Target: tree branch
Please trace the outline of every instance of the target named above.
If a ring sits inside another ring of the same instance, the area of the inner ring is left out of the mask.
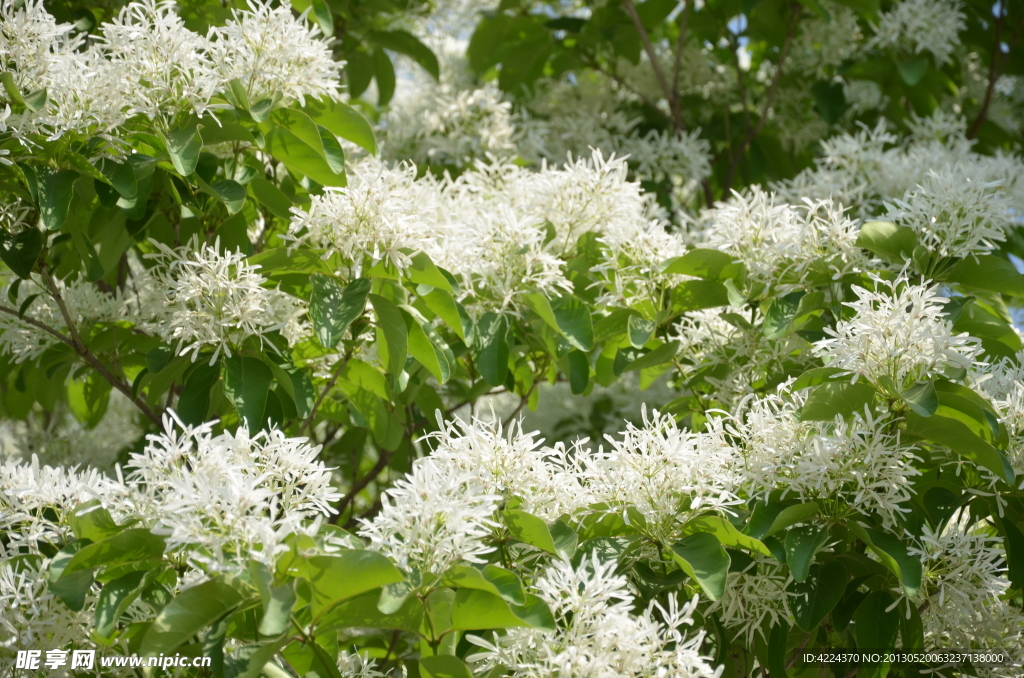
[[[680,80],[681,74],[682,56],[685,45],[685,40],[691,8],[693,0],[688,0],[682,14],[674,57],[672,91],[678,101],[680,89]]]
[[[781,52],[775,74],[767,92],[761,114],[755,126],[750,129],[737,148],[731,162],[723,186],[722,195],[723,199],[728,195],[737,168],[748,146],[757,136],[767,120],[767,116],[773,104],[783,72],[786,59],[794,38],[800,5],[794,2],[791,6],[793,14]]]
[[[368,471],[366,475],[354,484],[350,490],[339,502],[336,508],[337,512],[328,519],[329,524],[336,524],[341,515],[346,511],[349,505],[353,502],[357,495],[379,476],[388,465],[393,453],[389,451],[381,449],[379,457],[374,466]]]
[[[110,384],[124,395],[158,428],[162,427],[161,417],[143,400],[133,395],[131,385],[108,369],[83,342],[72,320],[59,290],[47,270],[43,268],[40,272],[51,296],[57,304],[69,332],[70,338],[65,337],[55,330],[49,329],[47,331],[73,348],[78,355],[95,370]],[[29,323],[42,329],[46,329],[45,325],[41,323]]]
[[[629,15],[639,35],[645,51],[647,54],[666,100],[669,104],[673,122],[677,130],[684,129],[677,95],[670,87],[649,37],[632,0],[622,0],[624,8]]]
[[[995,84],[1000,75],[998,66],[1001,56],[1001,38],[1006,16],[1007,0],[1000,0],[999,5],[999,14],[996,21],[993,51],[990,65],[988,81],[985,96],[982,107],[974,121],[971,125],[966,135],[968,139],[974,139],[985,121],[993,98]]]
[[[311,409],[310,413],[304,421],[299,431],[299,436],[302,436],[312,423],[318,409],[327,395],[334,387],[342,372],[347,364],[347,357],[341,360],[338,366],[320,394]]]

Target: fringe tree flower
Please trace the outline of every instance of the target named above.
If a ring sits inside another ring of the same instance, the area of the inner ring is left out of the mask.
[[[164,417],[164,433],[147,436],[148,443],[143,451],[130,457],[126,479],[130,490],[120,501],[119,508],[141,516],[154,533],[166,535],[169,550],[185,548],[193,561],[223,568],[236,558],[252,558],[270,565],[282,551],[287,549],[282,540],[292,533],[315,533],[318,523],[317,516],[327,515],[341,495],[332,488],[330,470],[317,460],[321,447],[309,444],[306,438],[288,438],[279,430],[261,431],[251,436],[243,425],[234,433],[212,434],[212,423],[194,427],[184,425],[172,413]]]
[[[482,557],[495,549],[484,541],[496,526],[493,517],[501,497],[488,491],[474,473],[461,470],[428,457],[416,461],[410,474],[383,494],[381,512],[370,521],[365,521],[359,535],[371,541],[371,547],[394,559],[403,568],[423,575],[432,574],[439,575],[461,561],[483,563]]]
[[[595,554],[583,557],[578,567],[565,560],[556,561],[534,584],[537,594],[551,609],[558,628],[553,633],[537,629],[514,628],[490,641],[468,635],[468,640],[484,650],[467,658],[480,666],[484,673],[499,665],[515,678],[548,678],[553,675],[593,678],[620,676],[635,678],[671,676],[681,678],[717,678],[723,669],[713,669],[709,659],[698,652],[705,634],[700,631],[687,639],[681,627],[692,624],[698,598],[680,607],[674,595],[669,596],[667,607],[653,601],[642,613],[632,614],[634,601],[625,576],[615,574],[616,562],[602,562]]]
[[[169,343],[176,343],[175,353],[180,356],[191,352],[194,363],[203,348],[210,347],[214,349],[210,364],[214,363],[222,351],[230,357],[232,347],[240,344],[244,339],[282,328],[282,319],[275,314],[275,297],[284,293],[262,287],[267,280],[257,272],[260,266],[247,264],[242,252],[220,252],[219,238],[213,246],[201,245],[194,239],[190,244],[176,250],[155,241],[151,241],[158,251],[145,256],[158,262],[148,272],[143,283],[142,300],[143,314],[152,318],[151,327]]]
[[[887,281],[873,274],[874,290],[854,286],[858,299],[843,304],[854,311],[851,317],[837,322],[835,329],[825,327],[828,338],[815,342],[813,350],[828,366],[838,368],[854,376],[854,381],[863,377],[876,386],[892,390],[893,384],[900,394],[919,381],[939,377],[948,367],[969,369],[982,351],[978,340],[966,334],[953,334],[952,323],[942,315],[943,306],[948,300],[938,294],[937,288],[910,284],[905,271],[895,281]]]
[[[893,5],[890,11],[882,14],[876,33],[870,42],[870,46],[904,46],[915,53],[930,52],[941,67],[949,61],[956,47],[960,44],[959,33],[966,28],[966,19],[958,0],[903,0]]]

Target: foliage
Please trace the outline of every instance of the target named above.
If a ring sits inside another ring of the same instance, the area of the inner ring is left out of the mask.
[[[6,294],[0,306],[0,662],[27,648],[99,649],[101,656],[178,654],[213,658],[210,668],[149,671],[232,678],[419,676],[664,676],[959,675],[960,667],[804,664],[797,657],[816,650],[1002,649],[1008,664],[970,667],[971,675],[1019,676],[1024,640],[1024,345],[1014,321],[1024,295],[1022,111],[1022,7],[947,0],[518,2],[423,5],[404,1],[42,3],[5,1],[0,8],[0,255]],[[558,436],[548,443],[526,430],[532,420]]]

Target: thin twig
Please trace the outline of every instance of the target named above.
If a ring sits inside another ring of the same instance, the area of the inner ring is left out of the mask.
[[[792,8],[793,16],[790,22],[784,44],[781,50],[776,71],[767,93],[761,113],[756,125],[750,129],[736,150],[728,169],[722,192],[723,198],[727,196],[731,187],[735,172],[749,144],[755,139],[766,122],[768,114],[773,104],[784,69],[784,65],[794,37],[800,5],[793,2]]]
[[[685,40],[692,3],[692,0],[686,2],[685,7],[682,13],[674,57],[673,70],[673,78],[672,91],[678,101],[680,90],[680,84],[682,60],[682,56],[685,45]]]
[[[581,54],[581,58],[584,63],[591,68],[611,78],[617,84],[638,97],[649,107],[656,111],[664,113],[658,107],[656,102],[651,99],[645,94],[613,71],[601,65],[596,58],[585,54]]]
[[[335,386],[342,372],[347,364],[347,357],[340,361],[339,365],[316,400],[309,414],[300,428],[298,436],[302,436],[312,423],[318,409],[327,395]]]
[[[354,484],[348,493],[339,502],[336,507],[336,513],[329,518],[328,523],[335,524],[342,514],[344,514],[348,507],[359,493],[379,476],[388,465],[393,452],[381,449],[378,460],[366,475]]]
[[[657,79],[666,100],[669,104],[672,114],[673,121],[677,129],[682,129],[682,122],[678,99],[671,89],[663,71],[659,60],[632,0],[622,0],[624,8],[632,20],[654,70]]]
[[[55,330],[50,330],[51,334],[65,342],[110,384],[124,395],[146,416],[158,427],[162,427],[161,419],[149,406],[145,401],[133,395],[131,385],[125,380],[112,373],[92,352],[85,344],[81,338],[71,318],[61,294],[48,271],[44,267],[40,273],[61,313],[70,335],[70,340]],[[41,329],[46,326],[41,323],[31,323],[37,326],[42,325]]]
[[[988,111],[993,97],[995,84],[1000,75],[998,65],[1001,55],[1001,37],[1006,15],[1006,0],[1002,0],[998,3],[999,9],[999,14],[996,21],[994,43],[986,92],[981,110],[969,129],[966,135],[968,139],[974,139],[980,130],[980,128],[987,118]]]

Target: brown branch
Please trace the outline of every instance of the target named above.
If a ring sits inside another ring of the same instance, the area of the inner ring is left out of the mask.
[[[682,14],[674,57],[673,70],[673,78],[672,91],[677,101],[679,100],[682,56],[685,45],[685,40],[691,8],[693,0],[688,0]]]
[[[786,59],[794,38],[800,5],[794,2],[791,6],[793,14],[787,32],[786,38],[780,53],[778,65],[774,76],[767,93],[760,117],[756,125],[750,129],[736,150],[731,162],[723,186],[722,195],[723,199],[728,195],[737,168],[748,146],[757,136],[767,120],[767,116],[773,104],[783,72]]]
[[[355,499],[357,495],[379,476],[388,465],[393,453],[382,449],[376,463],[365,476],[355,483],[348,493],[340,500],[336,507],[337,512],[327,521],[331,524],[336,524],[341,515],[344,514],[348,507]]]
[[[999,5],[1000,9],[996,22],[994,43],[986,92],[982,107],[966,135],[968,139],[974,139],[980,130],[980,128],[987,118],[988,113],[994,93],[995,84],[1000,75],[998,66],[1001,55],[1001,38],[1006,16],[1006,8],[1007,0],[1000,0]]]
[[[677,94],[673,92],[666,78],[648,35],[632,0],[622,0],[624,8],[631,18],[654,70],[655,74],[666,100],[669,104],[676,129],[684,129]]]
[[[71,346],[79,356],[102,376],[105,380],[129,399],[158,428],[162,427],[161,419],[149,406],[145,401],[133,395],[131,385],[108,369],[92,352],[84,343],[73,322],[58,288],[47,270],[43,268],[40,273],[48,288],[50,294],[56,303],[59,309],[70,334],[70,340],[54,330],[49,332]],[[41,322],[35,325],[45,327]]]
[[[347,364],[347,358],[341,360],[339,365],[329,380],[312,407],[310,413],[304,421],[299,431],[299,436],[302,436],[312,423],[318,409],[328,394],[333,388],[339,379],[342,372]]]

